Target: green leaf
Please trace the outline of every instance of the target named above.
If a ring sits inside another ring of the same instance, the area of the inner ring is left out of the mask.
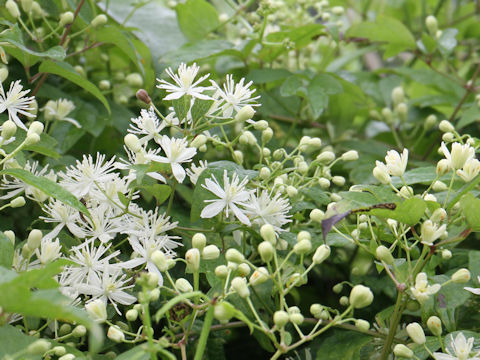
[[[464,111],[460,119],[456,125],[456,128],[463,128],[471,124],[480,120],[480,109],[476,104],[471,105],[466,111]]]
[[[462,210],[466,218],[467,222],[473,231],[480,231],[480,199],[475,198],[475,196],[470,193],[468,193],[461,198],[460,203]]]
[[[12,265],[14,252],[14,246],[13,244],[7,236],[2,232],[0,232],[0,266],[10,269]]]
[[[307,95],[309,100],[313,118],[315,119],[319,117],[327,107],[329,98],[327,94],[323,88],[310,84],[307,89]]]
[[[250,71],[246,78],[246,81],[252,81],[256,84],[261,84],[270,83],[275,81],[282,80],[292,75],[292,73],[285,69],[255,69]]]
[[[350,38],[355,37],[367,38],[371,41],[385,43],[385,49],[384,58],[388,58],[394,56],[403,51],[409,49],[415,49],[416,45],[414,37],[406,26],[396,19],[384,16],[378,16],[375,22],[362,22],[354,25],[349,28],[346,33],[346,36]]]
[[[300,77],[296,75],[291,75],[284,81],[280,88],[280,95],[286,97],[296,95],[300,95],[301,92],[305,93],[306,89],[303,87],[304,83]]]
[[[424,214],[427,207],[426,202],[422,199],[414,197],[413,198],[407,199],[401,203],[397,205],[395,210],[381,209],[373,209],[369,211],[369,214],[380,217],[385,218],[390,218],[398,221],[405,224],[413,226],[418,223],[418,222]]]
[[[144,189],[150,194],[155,197],[157,201],[157,205],[161,205],[165,200],[167,200],[171,193],[171,187],[167,185],[159,184],[155,184],[151,185],[145,185],[140,188]]]
[[[437,179],[436,168],[431,166],[425,167],[419,167],[405,172],[403,178],[406,184],[409,185],[421,183],[430,183],[434,180]],[[402,180],[398,177],[394,177],[392,180],[392,184],[396,186],[403,185]]]
[[[21,352],[25,350],[29,345],[38,340],[36,337],[26,335],[19,329],[10,325],[0,326],[0,358],[5,359],[12,358],[13,354]],[[30,355],[25,354],[21,356],[21,359],[40,359],[40,356]]]
[[[216,39],[212,40],[204,40],[186,44],[180,48],[167,53],[161,59],[162,62],[172,67],[177,67],[181,62],[188,63],[202,59],[211,58],[215,56],[226,55],[231,55],[240,56],[243,54],[237,50],[233,50],[233,44],[225,40]]]
[[[188,0],[184,3],[179,3],[175,8],[179,25],[185,36],[191,41],[201,40],[205,38],[205,36],[220,25],[217,12],[214,6],[204,0]]]
[[[312,346],[315,350],[314,359],[319,360],[357,359],[360,359],[360,352],[363,346],[372,341],[372,337],[353,331],[336,330],[329,332],[327,336],[320,337],[312,342]]]
[[[78,74],[71,65],[65,62],[54,62],[50,60],[46,60],[41,64],[39,68],[39,72],[46,73],[54,74],[63,77],[81,87],[85,90],[93,95],[99,100],[101,101],[110,114],[110,107],[107,100],[96,86],[92,83],[83,77]]]
[[[187,114],[190,108],[190,102],[191,96],[189,95],[185,95],[178,99],[172,100],[172,104],[176,114],[180,122],[187,118]]]
[[[1,175],[8,175],[19,179],[27,184],[40,190],[49,196],[61,201],[65,204],[81,212],[89,217],[91,217],[89,212],[85,206],[73,195],[58,184],[44,177],[36,176],[28,171],[21,169],[5,169],[0,172]]]

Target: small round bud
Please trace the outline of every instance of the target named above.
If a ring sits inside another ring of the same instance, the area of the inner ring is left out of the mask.
[[[400,86],[393,88],[393,90],[391,96],[394,104],[397,105],[400,103],[403,103],[405,99],[404,91],[402,87]]]
[[[142,76],[138,73],[132,73],[128,75],[127,75],[125,79],[128,85],[135,88],[138,88],[142,86],[144,82]]]
[[[314,137],[309,140],[308,145],[316,149],[320,148],[322,144],[322,140],[321,139],[317,137]]]
[[[273,257],[275,250],[272,244],[273,243],[271,243],[267,241],[264,241],[258,245],[258,252],[260,255],[263,261],[267,263],[271,261]]]
[[[10,206],[13,208],[17,208],[22,207],[24,206],[26,202],[24,197],[22,196],[20,196],[10,201]]]
[[[43,235],[41,231],[37,229],[33,229],[29,234],[28,236],[27,245],[30,250],[32,250],[32,251],[36,249],[40,246]]]
[[[196,233],[192,238],[192,246],[195,248],[199,249],[200,251],[204,249],[207,240],[205,235],[202,233]]]
[[[442,324],[440,318],[439,318],[436,316],[432,316],[428,318],[427,322],[427,326],[433,335],[437,336],[441,336],[442,332]]]
[[[242,263],[238,265],[237,270],[238,275],[242,277],[245,277],[249,275],[251,270],[249,265],[246,263]]]
[[[257,121],[254,125],[254,128],[261,131],[266,130],[269,126],[268,122],[265,120],[259,120],[261,121]]]
[[[322,177],[318,179],[318,183],[322,189],[328,189],[330,186],[330,180],[327,179]]]
[[[341,159],[344,161],[354,161],[358,159],[359,158],[358,153],[356,150],[350,150],[341,155]]]
[[[340,305],[344,306],[348,306],[349,304],[349,298],[346,296],[342,296],[339,300]]]
[[[437,208],[433,213],[430,219],[432,221],[435,223],[439,223],[445,220],[447,216],[447,214],[446,210],[442,208]]]
[[[228,270],[227,266],[223,265],[220,265],[215,268],[215,275],[220,278],[226,278],[229,270]]]
[[[343,176],[335,176],[332,178],[332,182],[336,185],[338,186],[342,186],[344,185],[346,180],[345,179]]]
[[[129,149],[135,153],[141,152],[142,148],[140,141],[136,135],[129,133],[124,138],[124,142],[125,144],[128,148]]]
[[[250,294],[247,283],[245,278],[241,277],[236,277],[232,280],[231,285],[232,289],[241,297],[244,298],[248,297]]]
[[[271,153],[270,149],[269,149],[265,147],[262,149],[262,153],[263,157],[268,158],[270,157]]]
[[[206,260],[213,260],[217,259],[220,255],[220,251],[218,247],[217,246],[212,244],[205,247],[202,251],[202,258]]]
[[[302,324],[304,320],[304,316],[302,314],[298,313],[293,313],[289,315],[289,320],[294,324],[298,325]]]
[[[440,132],[441,131],[445,133],[448,132],[454,132],[455,130],[454,126],[447,120],[442,120],[439,125]]]
[[[2,124],[1,129],[1,135],[4,140],[8,140],[9,139],[13,136],[15,135],[17,128],[16,124],[12,121],[10,120],[8,120]]]
[[[200,266],[200,252],[197,248],[188,249],[185,255],[185,259],[188,267],[193,271],[198,271]]]
[[[222,323],[227,323],[235,314],[235,308],[229,303],[225,301],[224,301],[217,303],[214,308],[214,317]]]
[[[74,20],[74,16],[73,12],[69,11],[65,12],[60,15],[59,26],[63,27],[64,26],[70,24],[72,24]]]
[[[104,14],[99,14],[101,15],[97,15],[91,22],[91,25],[95,28],[97,28],[103,26],[107,23],[108,19],[106,15]]]
[[[85,308],[89,316],[95,321],[99,323],[104,323],[107,319],[106,305],[105,304],[102,300],[98,299],[97,299],[90,302],[85,305]]]
[[[429,130],[433,128],[437,123],[437,118],[435,115],[431,114],[426,119],[424,123],[424,126],[425,130]]]
[[[446,142],[452,142],[455,138],[454,134],[450,132],[447,132],[442,135],[442,140]]]
[[[38,134],[34,133],[27,135],[26,139],[25,140],[25,145],[28,146],[33,145],[39,142],[40,141],[40,137]]]
[[[279,328],[283,328],[289,321],[289,314],[286,312],[282,310],[275,312],[273,318],[274,324]]]
[[[205,144],[201,146],[197,149],[201,152],[206,152],[207,150],[207,145]]]
[[[60,357],[61,356],[65,355],[66,354],[66,350],[65,347],[61,346],[55,346],[52,350],[55,355]]]
[[[156,250],[152,253],[151,258],[152,262],[154,263],[161,272],[168,270],[167,261],[167,259],[164,253],[159,250]]]
[[[289,185],[286,189],[288,196],[292,198],[293,197],[297,196],[298,192],[298,191],[294,186]]]
[[[79,338],[85,336],[87,331],[85,326],[81,325],[78,325],[73,329],[72,334],[74,337]]]
[[[242,122],[246,121],[247,120],[252,119],[255,113],[255,111],[252,106],[248,105],[246,105],[239,110],[235,117],[235,121]]]
[[[382,245],[381,245],[377,247],[376,251],[376,255],[377,259],[384,262],[388,265],[393,265],[394,261],[393,257],[389,249],[386,247]]]
[[[13,0],[7,0],[6,4],[5,2],[5,7],[12,17],[17,18],[21,17],[20,16],[20,12],[18,7],[15,1]]]
[[[417,344],[423,345],[426,341],[425,335],[423,330],[419,323],[414,322],[407,325],[406,330],[411,339]]]
[[[311,251],[312,246],[311,241],[307,239],[303,239],[294,245],[293,250],[296,254],[300,255],[301,254],[306,254]]]
[[[44,339],[39,339],[30,344],[27,348],[27,353],[30,355],[42,355],[51,348],[51,343]]]
[[[323,152],[319,154],[316,158],[316,160],[322,163],[327,163],[333,161],[335,158],[335,154],[331,151],[323,151]]]
[[[310,213],[309,217],[310,217],[311,220],[317,222],[317,223],[321,223],[324,218],[325,214],[322,210],[318,209],[313,209]]]
[[[138,311],[134,309],[131,309],[127,311],[125,315],[127,320],[132,322],[137,320],[138,316]]]
[[[442,257],[442,259],[447,260],[451,259],[452,257],[452,253],[451,251],[447,249],[443,249],[441,253]]]
[[[402,344],[396,344],[393,351],[396,356],[400,357],[409,358],[407,359],[413,358],[414,354],[412,350],[407,347],[406,345]]]
[[[304,239],[311,240],[311,236],[310,232],[303,230],[297,234],[297,242],[299,242]]]
[[[268,128],[264,130],[263,129],[261,137],[262,141],[262,142],[266,144],[267,143],[272,139],[273,135],[273,130],[270,128]]]
[[[264,180],[270,177],[271,173],[270,169],[269,169],[266,167],[262,167],[259,172],[259,175],[260,179]]]
[[[241,165],[243,163],[244,159],[243,152],[239,150],[235,150],[232,156],[233,160],[239,164]]]
[[[312,258],[312,260],[316,265],[320,264],[324,261],[330,256],[331,250],[329,246],[324,244],[321,244],[316,250]]]
[[[149,96],[148,92],[144,89],[139,89],[136,93],[136,95],[137,99],[143,102],[148,105],[151,103],[151,99]]]
[[[448,190],[448,186],[443,182],[438,180],[432,184],[432,189],[437,192],[443,191],[447,191]]]
[[[185,293],[193,291],[193,287],[192,286],[188,280],[183,278],[178,278],[175,283],[175,285],[180,292]]]
[[[114,326],[110,326],[107,333],[107,337],[111,340],[115,342],[121,342],[125,340],[125,336],[121,329],[117,326],[116,325]]]
[[[282,148],[280,149],[278,149],[273,152],[273,156],[274,160],[281,160],[285,152],[286,151]]]
[[[308,173],[309,168],[308,164],[304,161],[300,161],[297,166],[297,170],[302,174],[304,174]]]
[[[40,122],[38,121],[34,121],[30,126],[27,133],[27,136],[31,134],[34,134],[41,135],[44,129],[44,125]]]
[[[71,325],[66,323],[64,324],[62,324],[59,329],[59,334],[60,336],[64,336],[71,333],[72,329]]]
[[[268,270],[264,267],[258,267],[253,273],[250,277],[249,282],[252,286],[260,285],[261,284],[265,282],[269,279],[269,275]]]
[[[322,314],[324,310],[323,306],[319,304],[315,303],[310,306],[310,312],[315,318],[319,319]]]
[[[244,262],[245,259],[243,254],[241,253],[237,250],[233,248],[231,248],[226,251],[225,257],[227,261],[236,263],[238,264]]]
[[[462,268],[458,270],[451,276],[451,280],[455,283],[465,283],[469,281],[471,277],[470,271],[469,270],[465,268]]]
[[[102,80],[101,80],[98,85],[100,89],[105,91],[110,89],[111,88],[111,84],[109,80],[104,80],[106,79]]]
[[[343,284],[341,283],[337,283],[339,284],[334,285],[332,289],[334,293],[338,294],[342,292],[343,288]]]
[[[373,301],[374,296],[370,289],[368,287],[361,285],[355,285],[351,291],[349,299],[350,300],[350,304],[355,308],[363,308],[370,305]]]
[[[435,16],[431,15],[430,15],[425,18],[425,24],[428,30],[431,35],[435,35],[437,33],[438,29],[438,22]]]
[[[355,327],[356,327],[362,331],[368,331],[370,327],[370,323],[368,321],[361,319],[357,319],[355,322]]]
[[[6,230],[8,231],[4,231],[3,234],[10,240],[12,244],[15,244],[15,233],[11,230]]]
[[[201,134],[198,134],[193,140],[190,145],[193,147],[197,148],[197,149],[202,146],[206,144],[208,139],[207,138],[205,135]]]

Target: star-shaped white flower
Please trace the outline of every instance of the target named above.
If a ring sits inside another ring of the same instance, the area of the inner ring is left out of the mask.
[[[211,179],[206,179],[202,187],[216,195],[220,199],[210,200],[205,200],[205,202],[211,202],[202,211],[200,215],[203,218],[211,218],[215,216],[225,209],[226,216],[229,217],[229,209],[244,225],[251,225],[250,221],[243,211],[239,206],[245,207],[250,196],[250,191],[246,190],[245,187],[249,179],[246,177],[240,182],[238,175],[234,173],[231,180],[228,177],[226,169],[224,172],[224,185],[223,189],[213,174]]]
[[[455,169],[461,169],[464,165],[464,164],[475,156],[475,149],[467,144],[461,144],[457,142],[453,143],[451,152],[451,154],[443,141],[441,144],[441,149],[443,152],[445,157],[448,161],[451,168]]]
[[[440,290],[441,286],[440,284],[428,285],[427,273],[421,272],[416,276],[415,282],[415,286],[410,289],[414,298],[420,303],[424,302],[428,299],[430,295],[432,295],[436,293]]]
[[[4,111],[8,111],[9,119],[15,123],[19,127],[27,131],[27,128],[19,118],[17,114],[21,114],[30,117],[36,117],[28,111],[34,109],[30,106],[35,99],[34,97],[26,97],[24,96],[30,92],[30,90],[22,90],[24,86],[20,85],[20,80],[10,83],[10,88],[6,94],[2,84],[0,81],[0,113],[3,113]]]
[[[226,81],[222,89],[215,81],[211,80],[212,85],[217,89],[216,97],[217,95],[223,104],[220,107],[224,117],[230,117],[234,111],[238,112],[243,107],[247,105],[258,106],[258,104],[254,104],[254,101],[261,97],[260,96],[252,97],[256,89],[249,89],[253,82],[251,81],[246,84],[244,84],[245,79],[243,77],[236,85],[231,74],[226,76]]]
[[[385,160],[386,166],[388,170],[390,175],[395,176],[402,176],[404,173],[407,165],[408,159],[408,149],[404,149],[401,156],[397,151],[393,150],[388,151]]]
[[[480,360],[479,354],[478,352],[473,355],[473,357],[469,357],[472,350],[474,341],[474,337],[472,337],[467,340],[461,331],[459,332],[452,343],[451,344],[453,351],[452,353],[447,347],[447,354],[436,352],[433,354],[434,360]],[[450,335],[452,339],[453,340],[453,335]]]

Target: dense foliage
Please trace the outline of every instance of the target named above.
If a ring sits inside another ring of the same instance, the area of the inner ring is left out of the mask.
[[[478,137],[480,107],[479,80],[480,2],[463,0],[258,1],[206,0],[169,1],[0,0],[0,359],[245,359],[414,359],[463,360],[480,358],[479,306],[480,250],[476,244],[480,227]]]

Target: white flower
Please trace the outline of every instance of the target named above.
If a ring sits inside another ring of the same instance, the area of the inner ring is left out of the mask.
[[[77,289],[80,293],[93,296],[90,301],[100,298],[106,305],[108,299],[111,302],[118,314],[122,315],[117,306],[117,303],[124,305],[131,305],[137,300],[135,296],[128,294],[124,290],[134,287],[134,284],[129,285],[125,285],[126,283],[131,281],[121,271],[118,267],[109,266],[105,266],[103,273],[102,278],[96,278],[89,284],[80,284],[76,286]]]
[[[58,237],[54,242],[50,239],[43,237],[41,241],[40,248],[35,250],[37,258],[43,266],[44,265],[57,259],[61,256],[61,247]]]
[[[124,220],[119,215],[115,208],[111,207],[109,203],[102,203],[98,204],[95,202],[88,206],[91,218],[85,217],[83,222],[80,223],[84,225],[82,229],[86,236],[89,237],[89,241],[93,241],[98,238],[102,243],[106,243],[113,239],[117,234],[123,230],[124,226]]]
[[[391,183],[391,180],[387,166],[382,162],[378,161],[376,161],[376,165],[374,169],[373,170],[373,175],[377,180],[386,185]]]
[[[243,77],[236,85],[232,75],[227,75],[223,90],[215,81],[211,80],[212,85],[217,89],[216,97],[221,98],[223,103],[220,107],[224,117],[231,117],[234,110],[237,112],[243,107],[247,105],[258,106],[258,104],[251,104],[261,96],[252,97],[252,96],[256,89],[249,89],[253,82],[251,81],[246,84],[244,84],[245,79]]]
[[[480,288],[464,287],[464,289],[476,295],[480,295]],[[477,279],[480,283],[480,275],[479,277],[478,275]]]
[[[146,165],[150,164],[154,156],[158,156],[158,154],[161,150],[160,148],[147,150],[143,146],[140,151],[136,152],[131,151],[124,145],[124,149],[127,154],[128,160],[120,158],[120,161],[115,163],[116,168],[122,170],[130,170],[126,178],[129,182],[133,181],[137,178],[136,175],[136,170],[131,165]],[[145,174],[161,182],[166,183],[166,179],[158,172],[148,172]]]
[[[466,161],[463,166],[463,168],[461,171],[460,169],[456,171],[457,175],[461,178],[466,182],[470,182],[472,180],[479,174],[480,170],[480,161],[474,158],[471,158]]]
[[[430,220],[427,220],[422,224],[421,229],[421,235],[422,243],[428,245],[432,245],[434,241],[441,237],[445,232],[446,230],[446,225],[444,224],[439,227],[439,225],[434,223]]]
[[[112,173],[115,169],[115,157],[105,163],[105,155],[97,154],[96,162],[94,163],[91,155],[85,156],[84,154],[82,162],[77,160],[76,166],[70,166],[65,173],[61,173],[59,174],[62,179],[63,180],[59,183],[74,195],[80,198],[85,196],[95,189],[98,191],[97,184],[102,184],[112,180],[119,175]]]
[[[386,166],[391,176],[402,176],[404,173],[407,165],[408,159],[408,149],[404,149],[402,154],[400,155],[397,151],[393,150],[388,151],[385,160]]]
[[[202,93],[206,90],[212,90],[214,87],[203,87],[197,85],[209,77],[209,74],[203,76],[194,82],[200,68],[195,63],[192,65],[187,67],[185,63],[182,63],[178,69],[178,75],[173,73],[172,69],[168,68],[166,71],[169,76],[174,80],[175,84],[171,84],[164,80],[156,79],[161,84],[156,87],[165,90],[170,94],[165,97],[164,100],[174,100],[186,95],[193,96],[191,97],[206,100],[211,100],[212,98]]]
[[[478,352],[473,355],[473,357],[469,357],[472,350],[474,341],[474,337],[472,337],[467,340],[461,331],[459,332],[451,344],[452,349],[453,353],[447,348],[447,354],[436,352],[433,354],[434,360],[480,360],[479,353]],[[450,335],[452,340],[453,340],[453,335]]]
[[[190,169],[187,169],[186,172],[189,177],[192,184],[196,185],[198,179],[203,171],[207,168],[209,162],[200,160],[198,166],[193,163],[191,165]]]
[[[265,224],[269,224],[273,226],[276,232],[285,231],[281,228],[283,226],[291,221],[289,213],[291,207],[287,199],[282,198],[280,193],[276,193],[272,198],[267,190],[262,190],[260,194],[259,190],[255,193],[251,193],[250,197],[245,207],[245,212],[252,221],[260,226]]]
[[[22,92],[23,87],[20,83],[20,80],[10,83],[10,87],[9,92],[5,93],[2,83],[0,81],[0,113],[3,113],[6,109],[8,112],[9,120],[13,121],[16,125],[27,131],[27,128],[18,117],[17,113],[30,117],[34,117],[36,116],[28,112],[29,111],[34,109],[30,107],[35,98],[33,97],[23,97],[31,91],[29,90],[23,90]]]
[[[186,162],[191,162],[197,151],[195,147],[187,147],[188,143],[186,139],[170,138],[165,135],[157,141],[162,148],[165,153],[166,157],[160,156],[152,156],[153,160],[158,162],[170,164],[174,176],[178,182],[182,183],[185,178],[186,174],[185,169],[179,164]]]
[[[130,129],[128,129],[128,132],[139,136],[140,143],[143,145],[152,139],[156,139],[160,137],[160,132],[165,128],[166,124],[164,121],[160,121],[156,115],[152,106],[149,110],[143,109],[142,108],[140,117],[135,118],[131,118],[131,122],[134,124],[130,124]]]
[[[475,149],[467,144],[463,145],[457,142],[452,144],[452,149],[451,154],[446,146],[444,142],[442,142],[441,147],[445,157],[449,162],[450,167],[454,169],[461,169],[464,165],[464,164],[475,156]]]
[[[415,287],[411,287],[411,291],[413,296],[419,303],[423,303],[428,299],[430,295],[432,295],[436,293],[440,290],[441,286],[440,284],[428,285],[427,274],[422,272],[417,275],[415,281]]]
[[[54,119],[58,121],[66,121],[72,124],[78,128],[81,128],[81,125],[74,119],[67,116],[75,109],[75,105],[72,101],[65,99],[59,99],[55,101],[53,100],[49,100],[43,109],[45,114],[45,119],[50,120]]]
[[[202,210],[200,217],[205,218],[211,218],[217,215],[224,209],[227,217],[229,217],[229,211],[230,209],[233,213],[243,224],[250,225],[250,221],[243,211],[237,206],[247,206],[246,202],[250,195],[250,191],[245,190],[245,186],[248,182],[248,178],[246,177],[241,181],[235,172],[230,183],[226,170],[224,170],[224,187],[222,188],[213,174],[211,179],[206,179],[202,187],[216,195],[220,199],[210,200],[204,200],[211,203]]]
[[[76,223],[81,219],[78,211],[58,200],[54,200],[47,204],[43,205],[42,210],[49,216],[40,216],[40,219],[47,223],[58,223],[52,231],[43,237],[47,239],[52,239],[57,236],[62,229],[66,226],[71,233],[75,236],[79,238],[84,238],[86,235]]]

